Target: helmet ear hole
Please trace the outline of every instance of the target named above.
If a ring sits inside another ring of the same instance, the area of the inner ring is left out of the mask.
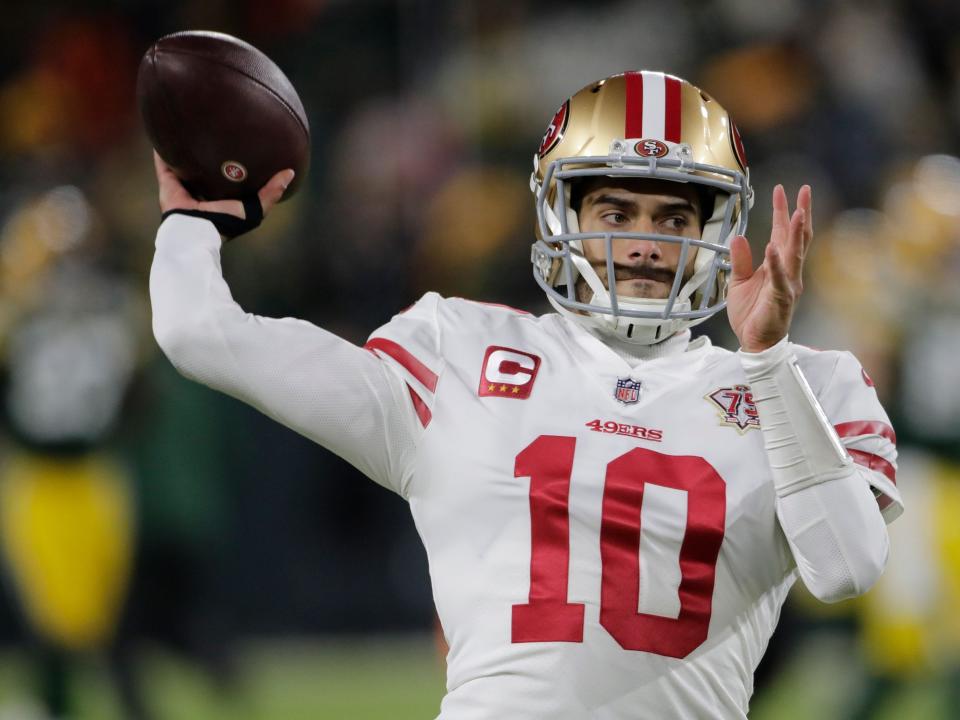
[[[570,189],[569,207],[575,213],[579,214],[584,196],[584,184],[581,179],[569,183]]]
[[[695,187],[697,193],[700,206],[700,229],[702,233],[707,223],[712,219],[716,213],[716,201],[718,193],[715,189],[704,185],[697,184]]]
[[[575,233],[580,233],[580,226],[579,213],[582,201],[583,185],[583,181],[578,181],[568,185],[565,189],[566,196],[566,215],[568,231]],[[579,192],[574,189],[580,187]],[[576,202],[573,201],[576,196]]]

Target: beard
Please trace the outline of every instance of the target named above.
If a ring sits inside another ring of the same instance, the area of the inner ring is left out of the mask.
[[[665,299],[669,296],[676,274],[676,270],[648,265],[623,265],[614,263],[614,278],[618,298],[631,298]],[[581,275],[576,282],[576,295],[579,302],[589,303],[594,292]],[[591,265],[605,287],[609,290],[606,262],[596,262]],[[689,263],[683,274],[685,283],[694,273],[693,263]]]

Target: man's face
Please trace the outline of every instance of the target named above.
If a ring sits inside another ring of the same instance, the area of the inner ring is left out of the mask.
[[[598,177],[585,179],[579,189],[581,200],[578,214],[581,233],[623,232],[632,233],[652,233],[697,239],[701,237],[699,196],[692,185],[655,179]],[[631,297],[661,299],[669,296],[679,261],[682,244],[641,240],[613,239],[612,246],[616,292],[619,297]],[[603,238],[591,238],[583,241],[584,255],[608,289],[605,242]],[[693,274],[696,247],[691,247],[684,270],[684,281]],[[581,277],[577,286],[578,299],[586,303],[592,292]]]

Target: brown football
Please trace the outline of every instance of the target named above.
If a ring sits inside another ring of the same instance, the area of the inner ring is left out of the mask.
[[[138,104],[147,134],[156,150],[195,198],[210,200],[241,197],[257,192],[277,171],[292,167],[297,175],[283,197],[288,199],[303,181],[309,168],[310,136],[305,110],[292,84],[274,62],[250,44],[229,35],[206,31],[185,31],[163,37],[147,50],[140,64],[137,82]]]

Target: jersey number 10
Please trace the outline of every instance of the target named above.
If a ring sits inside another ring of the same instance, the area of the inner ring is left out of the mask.
[[[670,456],[638,446],[608,463],[603,494],[600,545],[602,568],[600,608],[600,623],[623,648],[682,659],[706,640],[710,621],[717,559],[724,535],[726,495],[725,482],[705,459],[692,456]],[[529,603],[512,606],[512,642],[583,642],[584,604],[568,602],[569,542],[569,491],[576,441],[574,437],[541,435],[518,454],[515,463],[515,477],[529,477],[532,538]],[[641,513],[644,489],[648,483],[687,492],[687,519],[679,554],[681,577],[678,591],[681,610],[676,618],[638,612],[640,582],[656,582],[656,578],[640,578]]]

